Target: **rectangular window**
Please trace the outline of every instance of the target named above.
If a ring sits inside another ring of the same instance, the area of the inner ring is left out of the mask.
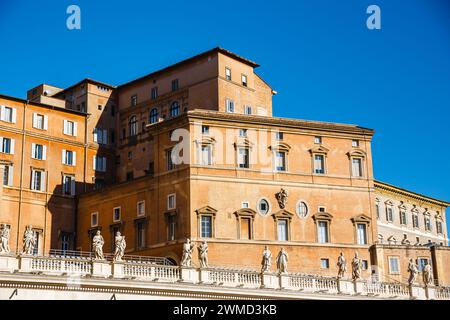
[[[211,238],[212,236],[212,218],[213,217],[204,215],[202,216],[201,217],[201,237],[204,238]]]
[[[442,222],[440,221],[436,221],[436,230],[438,234],[443,234],[442,230],[443,230],[442,226]]]
[[[35,245],[33,251],[33,255],[38,255],[40,252],[40,240],[41,232],[37,230],[34,230],[34,236],[36,240]]]
[[[48,117],[44,115],[35,113],[33,113],[33,127],[37,129],[43,130],[47,130],[48,128]]]
[[[95,171],[106,172],[106,157],[97,156],[93,156],[93,168]]]
[[[174,215],[170,215],[168,218],[168,240],[171,241],[175,240],[176,228],[176,216]]]
[[[424,268],[428,263],[428,259],[426,258],[418,258],[417,261],[418,268],[419,272],[423,272]]]
[[[400,273],[399,264],[399,258],[397,257],[388,257],[389,265],[389,271],[390,273],[394,273],[396,274]]]
[[[226,112],[233,113],[235,112],[235,105],[233,100],[227,99],[226,100]]]
[[[14,139],[8,138],[0,137],[0,144],[1,149],[0,150],[2,153],[9,154],[14,154]]]
[[[240,221],[240,239],[248,240],[251,239],[251,232],[250,228],[251,228],[250,218],[241,218]]]
[[[116,207],[114,208],[113,209],[113,221],[116,222],[120,221],[121,219],[121,207]]]
[[[75,191],[76,181],[74,176],[70,175],[64,175],[63,178],[63,194],[68,195],[75,195]]]
[[[239,129],[239,137],[247,137],[247,129]]]
[[[64,129],[63,133],[66,135],[75,136],[77,135],[77,125],[76,123],[72,121],[64,120]]]
[[[359,140],[352,140],[352,147],[359,147]]]
[[[209,145],[205,146],[202,146],[201,149],[201,165],[211,165],[212,163],[211,150],[211,146]]]
[[[390,207],[386,207],[386,220],[389,222],[393,222],[393,209]]]
[[[366,245],[367,243],[367,233],[366,224],[362,224],[358,223],[357,226],[357,243],[361,245]]]
[[[319,221],[318,224],[318,242],[321,243],[327,243],[329,242],[328,231],[328,222],[324,221]]]
[[[37,170],[33,169],[32,171],[32,175],[31,188],[33,190],[40,191],[44,191],[45,187],[45,172],[41,170]]]
[[[146,239],[145,232],[145,223],[143,222],[138,222],[136,225],[137,233],[136,231],[137,243],[137,248],[140,249],[144,248],[145,246],[145,237]]]
[[[69,150],[62,149],[62,163],[66,165],[73,166],[77,165],[76,164],[76,152]]]
[[[275,137],[276,140],[279,141],[283,140],[284,137],[283,132],[276,132]]]
[[[249,208],[249,202],[246,201],[244,202],[241,203],[241,208]]]
[[[132,97],[131,95],[131,106],[136,106],[137,104],[137,95],[133,95]]]
[[[137,202],[137,216],[144,216],[145,214],[145,201],[141,201]]]
[[[3,181],[3,185],[8,186],[12,186],[13,184],[13,165],[11,164],[9,164],[4,166]]]
[[[202,134],[208,135],[209,133],[209,126],[202,126]]]
[[[376,204],[376,213],[377,219],[380,219],[380,205],[378,204]]]
[[[172,149],[166,151],[166,158],[167,170],[173,170],[175,167],[172,160]]]
[[[61,249],[64,253],[69,250],[70,244],[70,238],[68,234],[62,234],[61,239]]]
[[[179,81],[178,79],[174,79],[173,81],[172,79],[172,91],[177,91],[179,88]]]
[[[325,172],[324,160],[324,156],[322,155],[314,155],[314,173],[317,174],[324,174]]]
[[[32,143],[32,152],[31,154],[33,159],[42,160],[46,160],[46,146],[41,145]]]
[[[247,76],[245,75],[243,75],[241,76],[242,84],[244,87],[247,87],[248,83],[247,85]]]
[[[362,260],[362,270],[368,270],[368,265],[369,267],[368,261],[369,260]]]
[[[251,115],[252,113],[252,107],[247,105],[245,106],[244,107],[244,113],[248,115]]]
[[[413,228],[419,228],[419,221],[418,216],[417,214],[413,214],[412,217],[413,224]]]
[[[325,258],[321,258],[320,261],[320,267],[323,269],[329,269],[329,259]]]
[[[239,168],[249,168],[249,149],[247,148],[238,148],[238,164]]]
[[[225,68],[225,70],[226,80],[232,81],[231,80],[231,69],[227,68]]]
[[[93,140],[99,144],[107,144],[108,142],[108,131],[107,129],[95,128],[93,134]]]
[[[362,159],[360,158],[352,158],[352,176],[355,177],[362,177]]]
[[[430,217],[426,216],[425,215],[424,220],[425,230],[427,231],[431,231],[431,221]]]
[[[3,106],[1,106],[0,109],[0,120],[3,121],[12,123],[16,123],[16,109],[14,108]]]
[[[403,225],[407,225],[407,219],[406,212],[404,211],[400,211],[400,224]]]
[[[276,171],[286,171],[286,154],[287,153],[278,151],[276,152],[275,153],[275,167]]]
[[[176,195],[174,194],[170,194],[169,196],[168,194],[167,201],[167,209],[170,210],[174,210],[176,207]]]
[[[322,142],[322,138],[320,136],[316,136],[314,139],[314,143],[317,144],[321,144]]]
[[[151,99],[153,100],[157,99],[158,95],[158,87],[153,87],[151,90]]]
[[[278,241],[288,241],[288,224],[287,220],[283,219],[279,220],[278,220],[277,224],[278,236]]]

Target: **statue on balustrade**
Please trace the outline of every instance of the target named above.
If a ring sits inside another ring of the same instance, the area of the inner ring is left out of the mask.
[[[24,233],[23,242],[23,254],[30,255],[32,255],[34,251],[36,244],[37,241],[35,233],[32,229],[32,225],[28,225]]]
[[[0,230],[0,253],[8,253],[10,252],[9,243],[10,232],[10,228],[8,225],[4,224],[2,224]]]
[[[284,248],[282,247],[277,257],[277,265],[278,273],[286,273],[287,271],[288,255]]]
[[[203,268],[208,268],[208,246],[205,240],[198,248],[198,251],[200,263],[200,267]]]
[[[94,254],[94,259],[99,260],[105,260],[103,252],[104,239],[102,235],[101,234],[100,230],[97,230],[96,234],[93,238],[92,246],[92,250]]]
[[[362,260],[358,257],[358,253],[356,251],[353,259],[352,260],[352,277],[353,281],[355,281],[361,278],[362,266]]]
[[[261,272],[263,273],[269,271],[271,266],[271,262],[272,254],[267,245],[266,244],[264,251],[263,250],[262,268]]]
[[[416,281],[417,276],[419,271],[418,272],[418,267],[416,263],[415,263],[413,259],[410,259],[408,267],[409,277],[408,281],[409,285],[413,285]]]
[[[345,274],[346,270],[347,272],[346,260],[342,252],[341,252],[338,258],[337,267],[338,265],[338,278],[343,278]]]
[[[426,287],[433,284],[433,271],[431,266],[428,261],[424,268],[423,273],[423,281]]]
[[[183,252],[182,257],[181,266],[188,267],[190,267],[192,263],[192,253],[194,245],[189,238],[185,240],[187,241],[183,244]]]
[[[124,256],[126,246],[125,237],[126,236],[122,236],[120,232],[118,232],[116,233],[115,242],[115,246],[114,261],[122,261],[122,257]]]

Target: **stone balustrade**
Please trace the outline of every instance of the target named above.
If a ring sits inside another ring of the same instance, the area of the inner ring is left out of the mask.
[[[89,257],[69,257],[17,255],[0,255],[0,272],[8,272],[16,274],[27,273],[37,273],[45,275],[69,276],[73,275],[86,276],[94,278],[110,278],[140,281],[151,281],[169,283],[187,283],[202,286],[210,286],[236,288],[285,290],[291,292],[301,292],[319,294],[355,296],[401,299],[411,299],[450,300],[450,288],[430,286],[426,287],[397,283],[344,279],[314,275],[294,273],[285,273],[279,274],[271,272],[262,273],[254,270],[241,270],[217,267],[204,268],[186,267],[163,265],[148,261],[119,261],[96,260]]]

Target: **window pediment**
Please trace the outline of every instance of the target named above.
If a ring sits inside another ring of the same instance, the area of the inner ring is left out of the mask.
[[[312,148],[308,151],[312,154],[324,154],[326,155],[329,151],[329,149],[323,146],[317,146]]]
[[[234,212],[234,213],[236,216],[237,217],[249,217],[254,218],[257,213],[253,209],[247,208],[243,208]]]
[[[406,207],[402,201],[401,204],[398,206],[401,211],[406,211],[407,208]]]
[[[245,139],[241,139],[233,144],[236,149],[239,148],[252,148],[253,144],[254,143],[250,142],[248,138],[243,138]]]
[[[351,218],[351,221],[354,223],[369,223],[371,222],[371,218],[369,216],[362,214],[355,216]]]
[[[273,216],[274,220],[281,219],[292,219],[292,218],[294,215],[288,211],[284,209],[282,209],[277,212],[272,214],[272,218]]]
[[[312,218],[316,221],[320,220],[324,220],[331,221],[333,218],[334,217],[330,214],[326,212],[319,212],[312,216]]]
[[[391,200],[387,200],[386,202],[385,200],[385,204],[388,206],[393,206],[394,204]]]
[[[207,205],[207,206],[202,207],[196,210],[197,215],[206,214],[213,215],[215,216],[217,212],[217,210],[213,208],[212,207]]]
[[[213,137],[207,136],[203,136],[202,138],[194,140],[197,145],[208,145],[215,144],[217,142]]]
[[[353,149],[353,150],[348,152],[347,155],[349,158],[356,157],[360,157],[365,158],[366,156],[366,152],[364,150],[360,149]]]
[[[282,151],[289,152],[289,151],[291,148],[291,146],[286,143],[282,142],[280,142],[273,145],[269,146],[269,149],[272,151]]]

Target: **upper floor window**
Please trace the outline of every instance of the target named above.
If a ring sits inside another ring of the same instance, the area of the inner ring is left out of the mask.
[[[93,168],[95,171],[99,171],[104,172],[106,171],[106,157],[97,156],[93,156]]]
[[[244,107],[244,113],[248,115],[252,114],[252,107],[248,105],[247,105],[245,106]]]
[[[227,99],[226,100],[226,111],[230,113],[234,113],[235,111],[235,105],[233,100]]]
[[[317,135],[314,139],[314,143],[317,144],[321,144],[322,142],[322,137],[318,136]]]
[[[76,164],[76,152],[69,150],[62,149],[62,163],[66,165],[73,166],[77,165]]]
[[[242,85],[246,87],[247,87],[248,83],[247,85],[247,76],[243,74],[242,74],[241,78],[242,82]]]
[[[247,148],[238,148],[238,167],[241,168],[249,168],[249,149]]]
[[[324,174],[325,172],[325,164],[324,155],[319,154],[315,154],[317,155],[314,155],[314,173],[317,174]]]
[[[275,170],[278,171],[286,171],[286,152],[282,151],[275,151]]]
[[[45,171],[36,169],[32,169],[31,189],[34,190],[40,191],[44,191],[45,189]]]
[[[158,120],[158,112],[157,108],[153,108],[150,112],[149,122],[152,123],[156,123]]]
[[[429,216],[425,216],[424,219],[425,230],[427,231],[431,231],[431,218]]]
[[[359,147],[360,143],[359,145],[359,140],[352,140],[352,147]]]
[[[367,225],[364,223],[357,223],[357,243],[361,245],[363,245],[367,244]]]
[[[296,209],[296,213],[300,216],[298,217],[305,218],[308,214],[308,208],[306,203],[302,201],[299,201],[297,204]]]
[[[390,205],[386,206],[386,220],[389,222],[393,222],[394,220],[393,213],[393,209]]]
[[[171,117],[175,117],[179,115],[180,111],[180,107],[178,102],[176,101],[172,103],[170,109],[170,115]]]
[[[76,123],[72,121],[64,120],[63,126],[64,124],[63,132],[65,135],[76,136],[77,136],[77,123]]]
[[[417,214],[413,213],[412,216],[413,228],[419,228],[419,218]]]
[[[0,120],[5,122],[16,123],[16,109],[14,108],[4,106],[0,106]]]
[[[202,128],[202,134],[208,135],[209,133],[209,126],[203,125]]]
[[[129,136],[133,136],[137,135],[138,125],[138,121],[137,123],[136,115],[135,117],[134,115],[129,118]]]
[[[400,224],[403,225],[407,225],[407,218],[406,211],[402,210],[400,212]]]
[[[175,240],[176,232],[176,215],[172,215],[168,216],[168,222],[167,220],[168,226],[168,240],[170,241]]]
[[[172,156],[172,149],[166,151],[166,158],[167,170],[173,170],[175,167],[174,163],[173,165]]]
[[[212,218],[214,218],[210,215],[201,215],[200,220],[200,225],[201,223],[200,230],[201,234],[199,235],[203,238],[211,238],[212,236]]]
[[[31,154],[33,159],[42,160],[46,160],[46,146],[32,143],[32,154]]]
[[[176,208],[176,194],[169,194],[167,197],[167,208],[168,210],[172,210]]]
[[[120,221],[121,219],[121,207],[116,207],[114,208],[113,209],[113,221],[116,222]]]
[[[151,99],[153,100],[157,99],[158,95],[158,87],[153,87],[151,90]]]
[[[68,195],[75,195],[75,191],[76,181],[74,176],[70,175],[63,175],[63,194]]]
[[[212,163],[211,145],[202,145],[201,148],[201,165],[211,165]]]
[[[442,222],[438,220],[436,222],[436,232],[439,234],[443,234],[443,231]]]
[[[107,129],[95,128],[93,132],[93,138],[94,142],[96,142],[100,144],[107,144],[108,142],[108,131]]]
[[[33,127],[37,129],[43,130],[47,130],[48,128],[48,117],[44,115],[35,113],[33,113]]]
[[[179,89],[179,81],[178,79],[174,79],[173,81],[172,79],[172,91],[175,91]]]
[[[136,106],[137,104],[137,95],[133,95],[132,97],[131,95],[131,106]]]
[[[318,242],[321,243],[328,243],[329,241],[329,234],[328,221],[318,221],[317,225],[318,233]]]
[[[144,216],[145,214],[145,202],[144,200],[142,201],[137,202],[137,216]]]
[[[247,129],[239,129],[239,137],[247,137]]]
[[[355,177],[362,177],[362,159],[360,158],[352,158],[352,176]]]
[[[269,202],[265,199],[260,199],[260,201],[258,203],[257,207],[260,214],[265,215],[269,212],[270,207],[269,206]]]
[[[389,271],[390,273],[394,273],[396,274],[400,273],[399,262],[399,258],[397,257],[388,257],[389,265]]]
[[[8,154],[14,154],[14,139],[8,138],[0,137],[0,152]]]
[[[380,205],[378,202],[375,206],[376,211],[376,215],[377,219],[380,219]]]
[[[283,140],[284,137],[283,132],[281,132],[277,131],[275,134],[275,138],[278,142],[279,141]]]
[[[146,228],[145,227],[145,222],[143,221],[141,221],[136,223],[136,241],[137,247],[138,249],[142,249],[145,248],[145,241],[146,237],[145,232]]]
[[[226,80],[232,81],[231,80],[231,69],[229,68],[225,68],[225,72]]]
[[[91,213],[91,227],[95,227],[98,226],[98,212],[93,212],[95,213]]]
[[[288,241],[288,220],[286,219],[278,219],[277,222],[277,229],[278,241]]]
[[[13,166],[12,164],[8,164],[4,166],[3,179],[3,185],[6,186],[12,186],[13,184]]]

